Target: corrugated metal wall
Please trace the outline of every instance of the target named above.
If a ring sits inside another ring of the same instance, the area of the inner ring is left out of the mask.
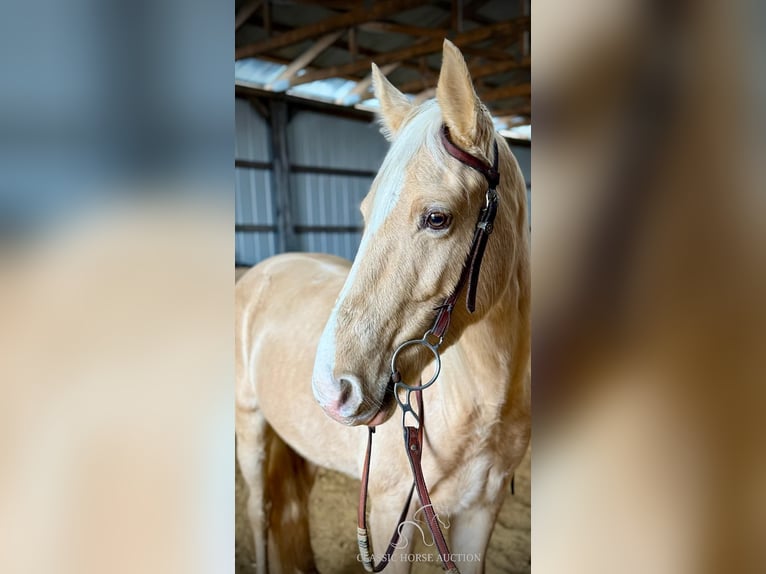
[[[524,176],[528,190],[531,186],[531,149],[529,145],[516,144],[512,142],[510,144],[510,148],[517,160]]]
[[[270,166],[254,167],[258,164],[267,164],[271,163],[270,126],[246,99],[236,99],[235,106],[236,139],[235,143],[236,173],[235,204],[235,224],[245,230],[236,232],[235,254],[237,264],[251,265],[277,253],[276,228],[276,208],[274,204]]]
[[[527,190],[528,212],[528,221],[531,227],[531,153],[531,148],[529,144],[523,145],[511,143],[510,146],[511,150],[518,162],[524,176]]]
[[[291,166],[290,188],[293,222],[296,227],[298,246],[302,251],[317,251],[331,253],[350,259],[354,258],[361,236],[362,218],[358,207],[366,194],[382,161],[388,146],[375,124],[330,116],[308,111],[295,113],[288,126],[287,142]],[[327,173],[316,173],[324,168]]]
[[[297,250],[330,253],[351,259],[355,256],[361,236],[362,219],[359,209],[389,146],[374,123],[333,116],[314,111],[291,108],[292,113],[286,126],[285,135],[289,165],[289,205],[292,248]],[[236,264],[252,265],[278,252],[280,243],[278,234],[286,231],[279,226],[277,193],[273,188],[274,166],[270,126],[248,100],[237,98],[236,103]],[[511,145],[530,189],[530,147]]]

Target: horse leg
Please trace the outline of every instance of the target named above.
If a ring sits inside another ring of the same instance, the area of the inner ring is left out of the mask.
[[[309,499],[316,473],[316,467],[294,452],[279,436],[272,432],[269,441],[269,454],[267,468],[267,478],[270,507],[269,525],[270,533],[269,542],[270,570],[275,573],[293,574],[297,573],[317,573],[310,541],[309,516]]]
[[[398,496],[390,496],[383,495],[370,498],[371,505],[368,524],[374,562],[378,563],[388,548],[393,533],[398,523],[405,500]],[[416,536],[420,536],[417,530],[411,525],[416,505],[417,494],[413,492],[413,500],[407,518],[407,523],[402,526],[402,533],[385,572],[389,574],[409,574],[413,562],[406,557],[411,554]]]
[[[315,475],[315,468],[293,451],[272,430],[259,410],[238,408],[236,417],[237,457],[243,477],[248,487],[247,513],[252,533],[255,553],[256,574],[287,574],[316,572],[310,541],[308,517],[309,496]]]
[[[484,572],[485,566],[486,551],[501,503],[496,506],[478,506],[462,511],[459,515],[455,516],[450,529],[451,533],[451,539],[450,550],[461,574],[480,574]]]
[[[236,453],[241,472],[248,489],[247,514],[252,534],[254,546],[256,574],[267,574],[268,570],[267,553],[267,537],[265,467],[268,443],[267,436],[271,431],[261,413],[256,409],[243,409],[238,407],[236,413],[236,434],[237,438]]]

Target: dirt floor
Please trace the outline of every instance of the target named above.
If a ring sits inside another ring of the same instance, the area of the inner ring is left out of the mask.
[[[358,551],[356,541],[356,515],[360,482],[335,472],[320,469],[310,500],[311,530],[312,546],[319,571],[323,574],[357,574],[365,571],[356,559]],[[528,451],[515,474],[515,494],[507,496],[497,521],[485,560],[485,574],[527,574],[531,571],[530,560],[530,451]],[[252,538],[246,515],[247,489],[237,464],[236,474],[236,574],[249,574],[254,572],[254,556]],[[412,574],[433,574],[443,572],[436,557],[434,563],[413,563]],[[235,278],[239,278],[248,268],[237,268]],[[416,547],[415,552],[421,553],[427,551],[422,547]],[[327,520],[326,516],[332,516],[333,520]]]
[[[359,482],[332,471],[320,470],[312,492],[310,504],[312,545],[315,554],[317,567],[322,574],[357,574],[365,571],[356,559],[356,515],[358,500]],[[508,495],[500,513],[485,560],[485,573],[490,574],[500,573],[517,574],[530,573],[530,450],[515,473],[515,495]],[[236,476],[236,574],[248,574],[254,572],[252,542],[245,509],[247,497],[245,485],[237,466]],[[437,558],[435,563],[414,564],[411,571],[416,574],[435,574],[442,571]],[[415,552],[425,552],[424,548],[417,548]],[[327,520],[326,516],[333,516],[333,520]]]

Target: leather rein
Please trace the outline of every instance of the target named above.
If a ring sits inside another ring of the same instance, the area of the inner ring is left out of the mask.
[[[494,142],[494,162],[491,166],[479,158],[460,148],[451,141],[447,126],[443,125],[440,132],[441,140],[447,153],[465,165],[481,173],[487,181],[488,187],[485,198],[485,203],[480,212],[475,228],[472,242],[459,279],[450,296],[436,309],[437,313],[433,324],[421,339],[408,340],[397,347],[391,359],[391,375],[390,384],[397,402],[402,410],[402,422],[406,451],[413,475],[413,483],[406,502],[387,549],[380,562],[375,565],[367,531],[366,507],[374,427],[369,427],[367,450],[364,461],[358,513],[358,543],[362,564],[367,572],[380,572],[386,567],[398,544],[403,524],[406,520],[414,491],[417,490],[427,523],[445,570],[450,574],[459,574],[459,570],[451,558],[451,554],[440,526],[430,498],[421,465],[425,419],[422,391],[434,383],[438,377],[441,369],[441,362],[438,350],[444,339],[460,292],[467,284],[466,307],[470,314],[475,311],[476,293],[481,263],[497,212],[498,198],[496,191],[500,178],[498,167],[499,156],[497,142]],[[435,372],[427,383],[419,385],[409,385],[403,382],[396,366],[396,358],[406,347],[425,346],[433,354],[435,361]],[[415,420],[415,426],[406,425],[408,413]],[[413,409],[411,397],[414,393],[418,410]]]

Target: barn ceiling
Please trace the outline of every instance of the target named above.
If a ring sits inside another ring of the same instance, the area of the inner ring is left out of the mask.
[[[236,52],[235,77],[237,84],[355,107],[374,108],[377,104],[371,92],[370,63],[375,62],[399,89],[417,101],[433,97],[440,64],[443,38],[449,38],[462,50],[481,98],[490,109],[499,129],[509,129],[516,138],[531,133],[529,25],[529,0],[237,0],[236,5]]]

